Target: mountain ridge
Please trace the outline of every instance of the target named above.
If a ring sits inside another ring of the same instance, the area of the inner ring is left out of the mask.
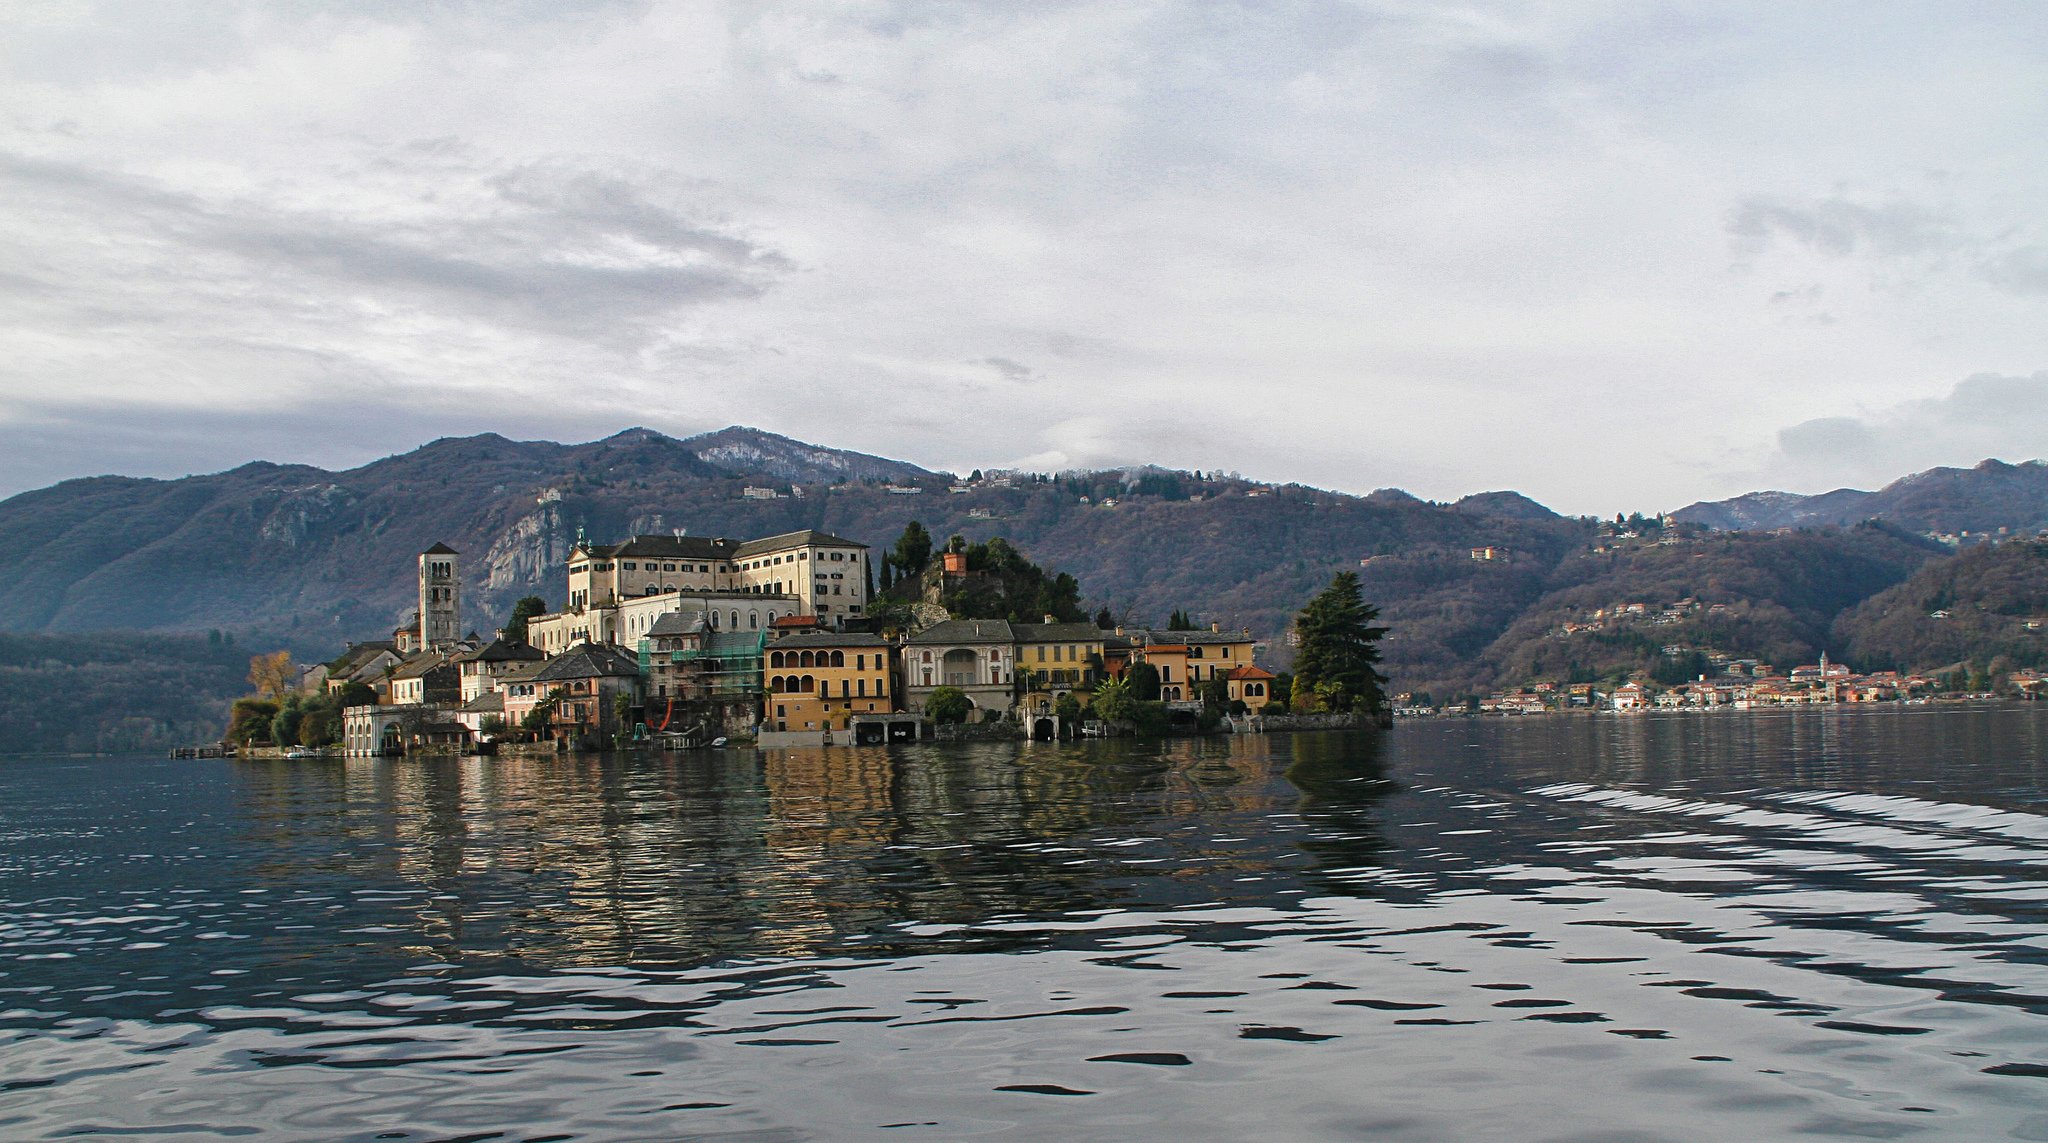
[[[1994,463],[1915,474],[1874,493],[1756,494],[1741,528],[1712,533],[1702,519],[1648,535],[1557,513],[1512,490],[1477,493],[1446,505],[1387,488],[1365,496],[1148,467],[963,481],[951,474],[737,426],[682,439],[637,427],[581,444],[513,440],[494,433],[447,437],[343,471],[265,461],[176,480],[113,476],[79,478],[0,500],[0,632],[236,631],[315,651],[389,633],[413,608],[413,559],[443,541],[463,552],[466,625],[486,632],[526,593],[561,604],[563,560],[578,533],[605,540],[648,531],[750,537],[814,527],[885,549],[912,518],[941,538],[1005,536],[1036,563],[1077,576],[1090,604],[1148,622],[1183,608],[1272,642],[1272,659],[1285,663],[1284,631],[1295,609],[1340,570],[1354,570],[1390,628],[1386,662],[1398,685],[1458,694],[1538,668],[1608,669],[1641,652],[1644,640],[1610,634],[1584,655],[1548,646],[1556,630],[1603,601],[1666,605],[1687,594],[1727,606],[1756,593],[1740,623],[1719,622],[1732,654],[1812,654],[1827,642],[1831,618],[1940,555],[1916,536],[1962,520],[2048,521],[2048,466]],[[1890,540],[1854,532],[1850,496],[1900,516]],[[1799,573],[1802,558],[1859,570],[1848,593]],[[1773,522],[1801,509],[1815,538],[1771,537]],[[1730,548],[1711,537],[1746,533],[1759,538]]]

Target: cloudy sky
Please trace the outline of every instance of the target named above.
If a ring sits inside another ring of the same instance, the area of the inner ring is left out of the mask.
[[[0,53],[0,496],[84,473],[179,475],[262,458],[347,466],[455,433],[585,440],[638,424],[681,435],[740,423],[937,467],[1175,465],[1363,491],[1392,484],[1435,499],[1512,486],[1568,512],[1663,508],[1764,487],[1872,486],[1921,467],[2048,456],[2048,7],[2014,4],[943,3],[292,2],[179,4],[13,0]]]

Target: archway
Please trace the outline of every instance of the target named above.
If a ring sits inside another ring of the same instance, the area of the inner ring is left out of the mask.
[[[1032,727],[1032,738],[1036,741],[1054,741],[1057,737],[1057,728],[1055,720],[1049,717],[1042,717],[1035,720]]]
[[[980,657],[971,649],[954,649],[945,652],[942,663],[942,676],[945,686],[972,686],[978,684]]]

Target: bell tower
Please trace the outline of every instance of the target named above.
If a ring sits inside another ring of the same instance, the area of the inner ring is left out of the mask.
[[[419,631],[421,648],[438,651],[453,647],[459,639],[460,581],[457,566],[458,553],[443,543],[438,543],[419,556]]]

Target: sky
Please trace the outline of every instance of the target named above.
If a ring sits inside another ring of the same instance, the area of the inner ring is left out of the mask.
[[[182,4],[12,0],[0,59],[0,496],[91,473],[174,476],[264,459],[349,467],[451,434],[587,441],[635,425],[683,436],[737,423],[947,470],[1167,465],[1361,492],[1391,485],[1434,500],[1512,487],[1565,512],[1653,511],[1764,488],[1873,487],[1930,466],[2048,456],[2048,7],[2035,3],[973,3],[930,0],[781,4],[382,0]]]

